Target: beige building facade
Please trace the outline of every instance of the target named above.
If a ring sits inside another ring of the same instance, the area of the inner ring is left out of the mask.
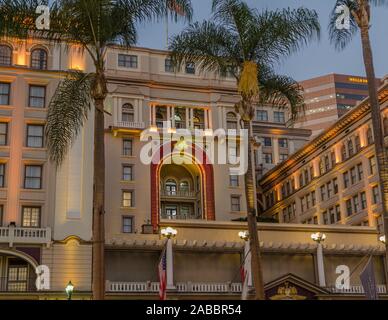
[[[168,293],[169,298],[240,298],[242,289],[240,269],[244,256],[244,243],[237,234],[246,229],[246,223],[240,222],[246,215],[243,177],[236,174],[238,164],[210,162],[211,156],[225,150],[227,159],[236,159],[243,148],[242,140],[233,135],[240,132],[240,119],[233,109],[237,99],[234,78],[198,73],[196,66],[189,62],[180,70],[173,70],[166,51],[137,48],[129,50],[113,46],[107,53],[106,70],[110,94],[106,102],[106,265],[107,297],[112,298],[156,298],[158,290],[157,268],[165,240],[160,237],[160,230],[168,226],[175,228],[179,233],[173,243],[173,261],[168,267],[174,274]],[[75,286],[75,299],[89,299],[91,295],[92,243],[93,139],[93,116],[89,118],[62,165],[58,168],[49,162],[44,140],[44,129],[48,105],[56,87],[69,69],[86,70],[91,64],[77,47],[67,49],[38,42],[4,41],[0,43],[0,183],[0,298],[59,299],[66,298],[64,289],[70,280]],[[292,285],[293,298],[313,299],[350,297],[363,298],[358,277],[352,278],[348,292],[335,290],[335,269],[338,263],[346,262],[352,270],[365,255],[373,255],[380,293],[385,296],[383,250],[374,227],[322,226],[309,226],[285,224],[259,224],[259,228],[265,257],[264,267],[267,297],[277,299],[283,287]],[[256,151],[257,171],[260,176],[298,154],[298,150],[306,144],[311,134],[309,130],[287,128],[287,111],[258,105],[254,131],[259,143]],[[310,235],[318,230],[328,235],[324,250],[326,283],[319,282],[317,247]],[[37,266],[48,266],[50,289],[36,291]],[[202,138],[194,143],[187,137],[200,130]],[[152,137],[156,152],[147,152]],[[229,135],[222,134],[222,130],[231,130]]]

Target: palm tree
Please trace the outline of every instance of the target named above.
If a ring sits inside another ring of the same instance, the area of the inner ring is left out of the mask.
[[[382,125],[381,112],[378,97],[378,90],[376,80],[373,60],[373,56],[369,32],[371,19],[371,5],[379,6],[388,4],[388,0],[337,0],[336,5],[331,14],[329,27],[330,41],[334,44],[336,49],[343,50],[349,44],[353,37],[358,31],[360,32],[364,63],[368,82],[369,97],[371,112],[374,140],[378,171],[380,174],[380,190],[382,198],[384,231],[387,240],[388,238],[388,156],[387,151],[384,146],[384,135]],[[348,10],[350,16],[345,18],[349,19],[349,27],[339,27],[339,22],[345,23],[342,14],[343,10],[337,10],[340,6]],[[386,260],[388,264],[388,243],[386,243]],[[386,267],[386,281],[388,281],[388,270]]]
[[[46,130],[47,144],[51,160],[58,165],[62,163],[70,147],[83,126],[88,116],[94,115],[94,186],[93,209],[93,262],[92,282],[93,298],[97,300],[104,299],[105,293],[104,247],[105,243],[104,224],[105,153],[104,149],[104,102],[108,94],[107,81],[105,74],[105,61],[107,50],[110,44],[121,44],[128,48],[136,44],[138,35],[136,24],[156,19],[163,18],[170,13],[174,21],[183,16],[185,20],[190,20],[192,15],[192,9],[190,0],[58,0],[50,1],[50,13],[51,23],[50,30],[36,30],[35,20],[39,16],[35,12],[38,5],[49,1],[27,0],[0,0],[0,37],[31,38],[42,38],[53,43],[64,43],[69,47],[75,44],[80,47],[86,52],[93,63],[93,72],[85,74],[80,72],[72,72],[60,83],[50,103],[49,107]]]
[[[297,51],[315,37],[319,37],[320,28],[316,12],[303,8],[293,10],[287,9],[274,11],[266,10],[260,12],[249,7],[243,0],[213,0],[213,16],[211,21],[198,22],[190,25],[179,35],[174,38],[170,46],[172,59],[178,68],[187,60],[196,63],[201,71],[210,71],[222,74],[226,71],[232,72],[236,78],[241,99],[236,106],[236,111],[240,114],[243,126],[249,132],[248,155],[248,169],[245,175],[245,187],[252,258],[252,272],[257,299],[265,299],[264,291],[262,265],[257,228],[257,207],[255,191],[252,120],[254,116],[256,103],[262,101],[270,101],[281,106],[290,105],[292,116],[296,115],[298,109],[304,106],[300,87],[290,78],[276,75],[272,67],[283,58]]]

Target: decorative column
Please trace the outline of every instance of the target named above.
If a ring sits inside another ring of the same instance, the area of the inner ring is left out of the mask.
[[[251,262],[252,258],[250,246],[250,240],[249,233],[246,231],[242,231],[244,232],[239,232],[239,237],[245,242],[244,249],[244,255],[243,266],[244,264],[243,273],[243,296],[242,300],[247,300],[247,296],[249,291],[249,288],[253,287],[252,273]]]
[[[190,127],[190,118],[191,108],[186,108],[185,110],[185,114],[186,120],[185,118],[186,124],[186,129],[189,129]]]
[[[274,163],[275,165],[279,164],[280,159],[279,152],[279,147],[278,138],[273,138],[273,149],[274,159]]]
[[[324,266],[323,248],[323,244],[322,244],[325,240],[326,239],[326,235],[322,233],[318,232],[311,235],[312,240],[316,242],[317,244],[317,265],[318,273],[319,285],[322,287],[326,287],[325,273]]]
[[[175,119],[175,108],[173,105],[171,108],[171,124],[172,128],[176,128]]]

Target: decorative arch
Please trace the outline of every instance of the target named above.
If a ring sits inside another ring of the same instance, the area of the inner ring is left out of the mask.
[[[13,46],[5,42],[0,42],[0,65],[7,66],[9,66],[13,64]]]
[[[35,268],[37,268],[39,264],[34,258],[28,255],[27,254],[17,250],[14,250],[0,249],[0,254],[1,254],[9,255],[17,257],[26,261],[32,266]]]
[[[201,174],[202,183],[203,207],[204,218],[207,220],[214,221],[216,217],[215,210],[215,201],[214,178],[214,169],[206,153],[206,151],[193,144],[191,146],[191,154],[184,152],[184,156],[191,157],[195,165],[197,165]],[[160,147],[154,156],[154,158],[151,164],[151,222],[155,232],[158,230],[160,219],[160,192],[159,188],[160,184],[160,171],[166,160],[175,154],[173,151],[176,144],[172,142],[168,142]],[[204,164],[200,164],[198,160],[194,156],[200,154],[201,154],[203,159]]]

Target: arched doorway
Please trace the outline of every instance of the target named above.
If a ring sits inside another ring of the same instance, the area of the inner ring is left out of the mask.
[[[178,153],[174,153],[174,144],[168,143],[161,147],[155,158],[160,159],[159,161],[154,161],[151,165],[151,221],[155,231],[157,232],[160,220],[190,220],[194,219],[215,220],[215,213],[214,176],[213,167],[206,155],[206,152],[193,145],[183,152]],[[203,163],[197,160],[194,155],[202,154]],[[181,162],[183,158],[190,161]],[[174,161],[176,157],[179,161]]]

